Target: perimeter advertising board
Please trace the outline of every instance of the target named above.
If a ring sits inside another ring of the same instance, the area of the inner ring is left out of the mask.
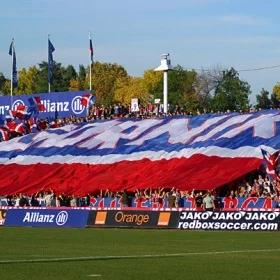
[[[89,222],[89,226],[104,227],[122,227],[145,228],[176,228],[177,223],[178,219],[178,212],[164,211],[160,211],[124,210],[110,210],[106,211],[100,211],[94,212],[90,214]]]
[[[36,96],[41,98],[41,104],[42,102],[47,110],[40,112],[40,118],[48,118],[52,119],[57,118],[63,118],[73,116],[82,117],[86,117],[86,108],[82,106],[80,101],[85,92],[81,91],[76,92],[60,92],[46,93],[26,95],[19,95],[11,97],[7,96],[0,96],[0,117],[8,114],[9,110],[15,110],[17,105],[24,105],[29,106],[29,101],[27,100],[31,97],[36,97]]]
[[[42,227],[72,227],[81,228],[86,227],[88,220],[89,210],[69,209],[41,209],[38,208],[34,209],[9,209],[6,216],[5,222],[5,226],[19,226]]]
[[[276,231],[280,230],[280,212],[268,212],[256,211],[248,212],[244,211],[228,212],[215,212],[207,211],[203,212],[187,211],[180,212],[177,228],[184,230],[232,230],[267,231]]]

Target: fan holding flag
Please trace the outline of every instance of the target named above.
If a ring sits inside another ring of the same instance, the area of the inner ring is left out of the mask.
[[[261,151],[263,156],[263,162],[265,169],[266,172],[269,178],[269,179],[274,180],[280,180],[280,179],[278,176],[276,171],[277,171],[279,165],[280,155],[280,151],[277,151],[272,154],[262,148],[261,147]]]
[[[81,100],[81,105],[84,107],[86,107],[88,111],[91,109],[95,102],[96,98],[95,96],[89,93],[85,94],[84,94],[81,99],[80,102]]]

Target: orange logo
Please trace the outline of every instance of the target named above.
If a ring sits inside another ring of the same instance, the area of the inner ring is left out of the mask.
[[[97,212],[95,222],[96,225],[104,225],[106,220],[107,214],[107,212],[105,211],[99,211],[101,212]]]
[[[158,220],[158,224],[156,225],[161,226],[168,226],[170,218],[171,213],[169,212],[160,212],[159,218]]]

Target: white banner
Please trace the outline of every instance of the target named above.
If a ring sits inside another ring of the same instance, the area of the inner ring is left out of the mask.
[[[131,101],[131,111],[134,112],[138,112],[139,110],[138,102],[138,98],[132,98]]]

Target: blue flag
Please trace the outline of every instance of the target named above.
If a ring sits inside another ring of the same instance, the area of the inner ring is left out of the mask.
[[[55,49],[53,45],[49,39],[48,40],[48,83],[51,84],[53,83],[53,67],[54,63],[53,58],[53,54],[52,54],[55,50]]]
[[[91,61],[93,64],[93,49],[92,40],[90,37],[89,41],[90,39],[90,50],[89,48]]]
[[[9,51],[9,55],[13,56],[12,57],[12,84],[14,88],[16,88],[18,84],[17,73],[16,60],[16,56],[14,44],[14,43],[13,39],[10,45]]]

